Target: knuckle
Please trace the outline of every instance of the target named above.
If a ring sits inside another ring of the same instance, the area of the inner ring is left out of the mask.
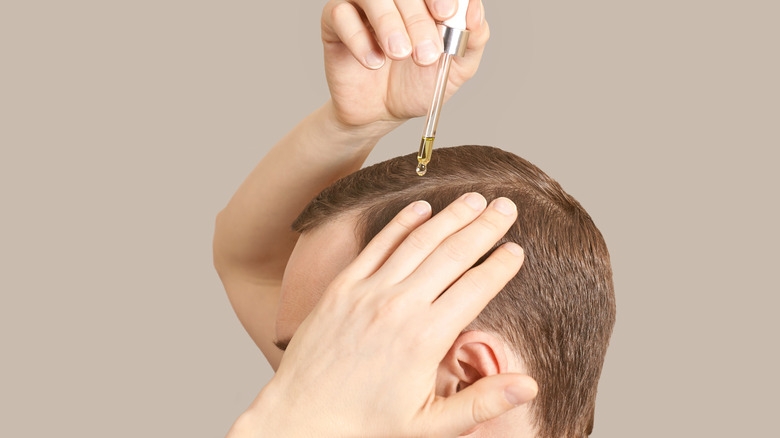
[[[469,254],[467,245],[459,239],[449,239],[443,243],[445,253],[448,257],[454,261],[460,262],[465,260]]]
[[[487,261],[483,265],[485,269],[490,271],[490,277],[497,279],[506,279],[506,281],[518,273],[523,260],[512,255],[504,248],[500,248],[499,250],[495,251]]]
[[[351,287],[351,285],[347,278],[343,275],[339,275],[333,279],[324,292],[322,299],[326,299],[330,302],[339,302],[345,300]]]
[[[463,203],[459,202],[452,205],[445,210],[452,218],[454,220],[460,223],[466,223],[473,220],[476,211]]]
[[[490,414],[489,404],[486,398],[477,396],[474,400],[472,404],[472,417],[475,423],[480,424],[491,419],[492,417]]]
[[[383,304],[376,309],[375,315],[375,319],[386,317],[393,319],[394,318],[406,316],[409,305],[408,301],[402,293],[397,295],[394,295],[386,300]]]
[[[341,2],[334,5],[330,8],[330,16],[331,20],[335,23],[339,23],[343,19],[349,14],[350,14],[353,7],[349,2]]]
[[[432,244],[430,242],[429,238],[425,236],[423,232],[418,230],[410,233],[406,241],[416,250],[421,251],[427,251],[431,248]]]
[[[397,13],[393,10],[388,10],[381,13],[373,19],[369,18],[369,20],[377,31],[390,33],[394,29],[392,28],[398,27],[398,18]]]
[[[522,265],[524,261],[524,257],[518,257],[510,253],[506,248],[502,248],[501,253],[501,260],[504,266],[512,271],[512,275],[514,275],[518,272]]]
[[[417,216],[413,217],[409,215],[402,214],[397,217],[395,221],[398,226],[410,233],[416,228],[418,220]]]
[[[431,25],[433,22],[432,18],[426,13],[422,13],[418,12],[411,15],[407,17],[405,17],[404,21],[406,24],[407,28],[415,28],[417,27]]]
[[[367,37],[365,30],[357,30],[352,33],[348,35],[346,35],[344,39],[344,43],[349,47],[356,47],[359,42]]]
[[[350,310],[350,315],[373,315],[374,319],[378,317],[380,312],[375,310],[380,306],[377,303],[378,296],[370,292],[370,288],[361,289],[357,295],[354,290],[351,292],[349,300],[347,304]]]
[[[478,32],[476,32],[470,36],[468,43],[470,49],[476,49],[483,48],[488,42],[491,34],[489,25],[487,21],[485,22]]]
[[[485,290],[485,281],[480,280],[479,271],[475,270],[471,270],[462,276],[460,280],[467,289],[472,291],[477,294],[482,294]]]
[[[349,289],[350,285],[352,282],[347,274],[346,275],[347,270],[346,269],[340,273],[333,278],[328,286],[329,290],[331,288],[339,291]]]
[[[515,275],[519,271],[520,265],[516,257],[512,257],[507,254],[502,250],[501,254],[498,258],[500,265],[500,270],[495,271],[495,276],[498,278],[510,277]]]
[[[482,228],[492,233],[506,231],[508,227],[508,221],[505,217],[489,212],[484,214],[477,220],[477,224]]]

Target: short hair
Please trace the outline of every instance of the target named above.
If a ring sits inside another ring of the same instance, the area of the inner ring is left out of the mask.
[[[519,272],[468,327],[495,333],[525,362],[528,373],[539,383],[540,392],[530,406],[531,417],[539,438],[588,436],[592,431],[597,386],[616,315],[614,291],[608,250],[602,235],[589,215],[577,201],[565,192],[558,183],[528,161],[501,149],[485,146],[460,146],[436,149],[425,177],[415,175],[416,155],[412,154],[394,158],[362,169],[333,183],[308,204],[293,224],[293,231],[306,232],[347,212],[357,213],[356,237],[362,248],[404,207],[415,200],[425,200],[431,204],[434,214],[467,192],[479,192],[489,201],[502,196],[511,199],[518,207],[518,219],[508,232],[477,264],[484,260],[495,248],[508,241],[516,242],[524,248],[525,260]]]

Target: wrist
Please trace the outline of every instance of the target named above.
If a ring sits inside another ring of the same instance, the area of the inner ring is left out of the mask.
[[[273,436],[294,436],[289,434],[281,435],[284,431],[281,426],[274,421],[281,417],[273,412],[276,405],[266,389],[264,388],[250,406],[240,415],[231,428],[227,438],[243,438]]]
[[[332,100],[330,98],[322,108],[330,124],[338,131],[347,136],[351,136],[358,140],[366,141],[375,144],[383,137],[397,128],[402,125],[405,121],[397,120],[379,120],[365,124],[358,125],[349,123],[340,118]]]
[[[273,380],[262,389],[258,396],[252,403],[249,408],[241,414],[234,424],[227,438],[272,437],[307,438],[315,437],[311,430],[307,430],[307,425],[306,421],[294,417],[296,411],[294,406],[286,406],[283,402],[287,399],[280,393],[274,392]]]

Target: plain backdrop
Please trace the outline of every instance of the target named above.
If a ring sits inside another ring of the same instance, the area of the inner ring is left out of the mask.
[[[0,437],[65,437],[222,436],[273,373],[236,318],[210,262],[214,217],[265,152],[302,118],[329,97],[323,75],[319,20],[323,1],[6,1],[0,5],[0,368]],[[775,0],[543,1],[486,0],[486,17],[493,31],[479,74],[444,107],[436,145],[485,144],[504,148],[535,162],[583,204],[603,233],[611,251],[618,304],[618,318],[599,388],[594,437],[708,437],[769,436],[776,432],[778,369],[778,148],[780,144],[780,8]],[[417,118],[385,138],[370,156],[367,164],[416,151],[424,121]]]

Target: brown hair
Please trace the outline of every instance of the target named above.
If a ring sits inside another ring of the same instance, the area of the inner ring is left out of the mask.
[[[310,230],[345,212],[358,212],[357,236],[362,248],[404,207],[414,200],[426,200],[431,204],[434,214],[466,192],[480,192],[489,201],[500,196],[510,198],[518,207],[518,221],[495,246],[511,240],[521,245],[525,253],[525,261],[520,271],[488,305],[468,328],[489,331],[502,337],[523,360],[530,375],[538,381],[540,391],[530,408],[539,438],[582,437],[592,432],[597,385],[615,319],[615,303],[609,255],[603,237],[586,211],[552,179],[531,163],[509,152],[486,146],[461,146],[436,149],[425,177],[415,175],[416,155],[412,154],[391,159],[360,170],[334,183],[319,194],[303,211],[292,226],[298,233]]]

